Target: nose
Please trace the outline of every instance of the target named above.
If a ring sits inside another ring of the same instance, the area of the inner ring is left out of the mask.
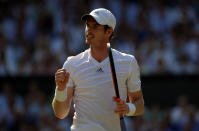
[[[86,35],[91,34],[93,34],[93,29],[91,28],[86,28],[85,33]]]

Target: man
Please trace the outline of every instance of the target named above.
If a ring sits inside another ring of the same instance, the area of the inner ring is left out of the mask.
[[[52,103],[53,109],[56,116],[61,119],[65,118],[69,113],[72,97],[74,101],[74,107],[75,111],[73,120],[73,124],[71,127],[71,131],[121,131],[120,122],[119,118],[121,115],[134,116],[142,114],[144,106],[144,102],[141,89],[141,85],[139,73],[139,68],[135,59],[132,55],[125,54],[113,49],[112,50],[118,80],[119,92],[121,97],[121,101],[117,102],[114,96],[114,91],[111,74],[108,55],[107,50],[107,45],[111,38],[116,24],[116,20],[113,14],[107,9],[100,8],[94,10],[89,14],[84,15],[81,19],[85,21],[86,26],[85,31],[86,43],[90,45],[90,48],[76,56],[69,57],[64,64],[62,69],[57,70],[55,74],[56,88],[55,92],[55,96]],[[126,102],[127,95],[129,99],[129,103]]]

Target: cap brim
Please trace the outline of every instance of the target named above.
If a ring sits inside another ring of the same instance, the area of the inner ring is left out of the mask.
[[[81,18],[82,21],[86,21],[88,17],[94,17],[92,15],[88,14],[84,14]]]
[[[90,14],[86,14],[82,16],[81,19],[82,21],[86,21],[89,17],[92,17],[97,23],[101,25],[106,25],[102,23],[101,23],[99,19],[97,18],[99,17],[96,17]]]

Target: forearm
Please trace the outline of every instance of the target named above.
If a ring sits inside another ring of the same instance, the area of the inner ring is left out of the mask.
[[[57,101],[54,97],[52,104],[52,108],[53,106],[54,113],[56,116],[57,117],[61,119],[65,118],[68,114],[69,113],[71,104],[69,103],[72,103],[68,100],[67,100],[63,102]]]
[[[133,114],[131,112],[131,117],[132,115],[134,116],[141,115],[144,111],[144,101],[142,93],[142,90],[140,90],[136,92],[129,92],[128,94],[129,98],[129,102],[133,104],[132,107],[133,107],[134,105],[134,110],[133,108],[131,109],[135,111],[134,112]]]
[[[65,118],[68,114],[70,110],[71,104],[73,93],[73,88],[69,87],[68,88],[60,92],[61,91],[55,90],[55,96],[53,100],[52,105],[54,112],[54,113],[56,116],[57,117],[61,119]],[[66,91],[64,94],[63,91]]]
[[[144,102],[143,98],[136,100],[133,102],[132,102],[135,106],[136,108],[136,112],[135,110],[134,116],[141,115],[144,111]]]

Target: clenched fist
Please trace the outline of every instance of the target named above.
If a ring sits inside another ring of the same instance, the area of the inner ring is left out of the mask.
[[[66,87],[67,82],[68,84],[69,76],[70,76],[69,72],[66,71],[66,69],[58,69],[56,73],[55,74],[55,79],[56,85],[59,91],[60,90],[64,90]]]
[[[112,97],[113,101],[116,102],[116,106],[115,113],[119,114],[119,116],[122,116],[128,113],[129,112],[129,108],[125,101],[122,100],[118,101],[117,102],[116,97]]]

